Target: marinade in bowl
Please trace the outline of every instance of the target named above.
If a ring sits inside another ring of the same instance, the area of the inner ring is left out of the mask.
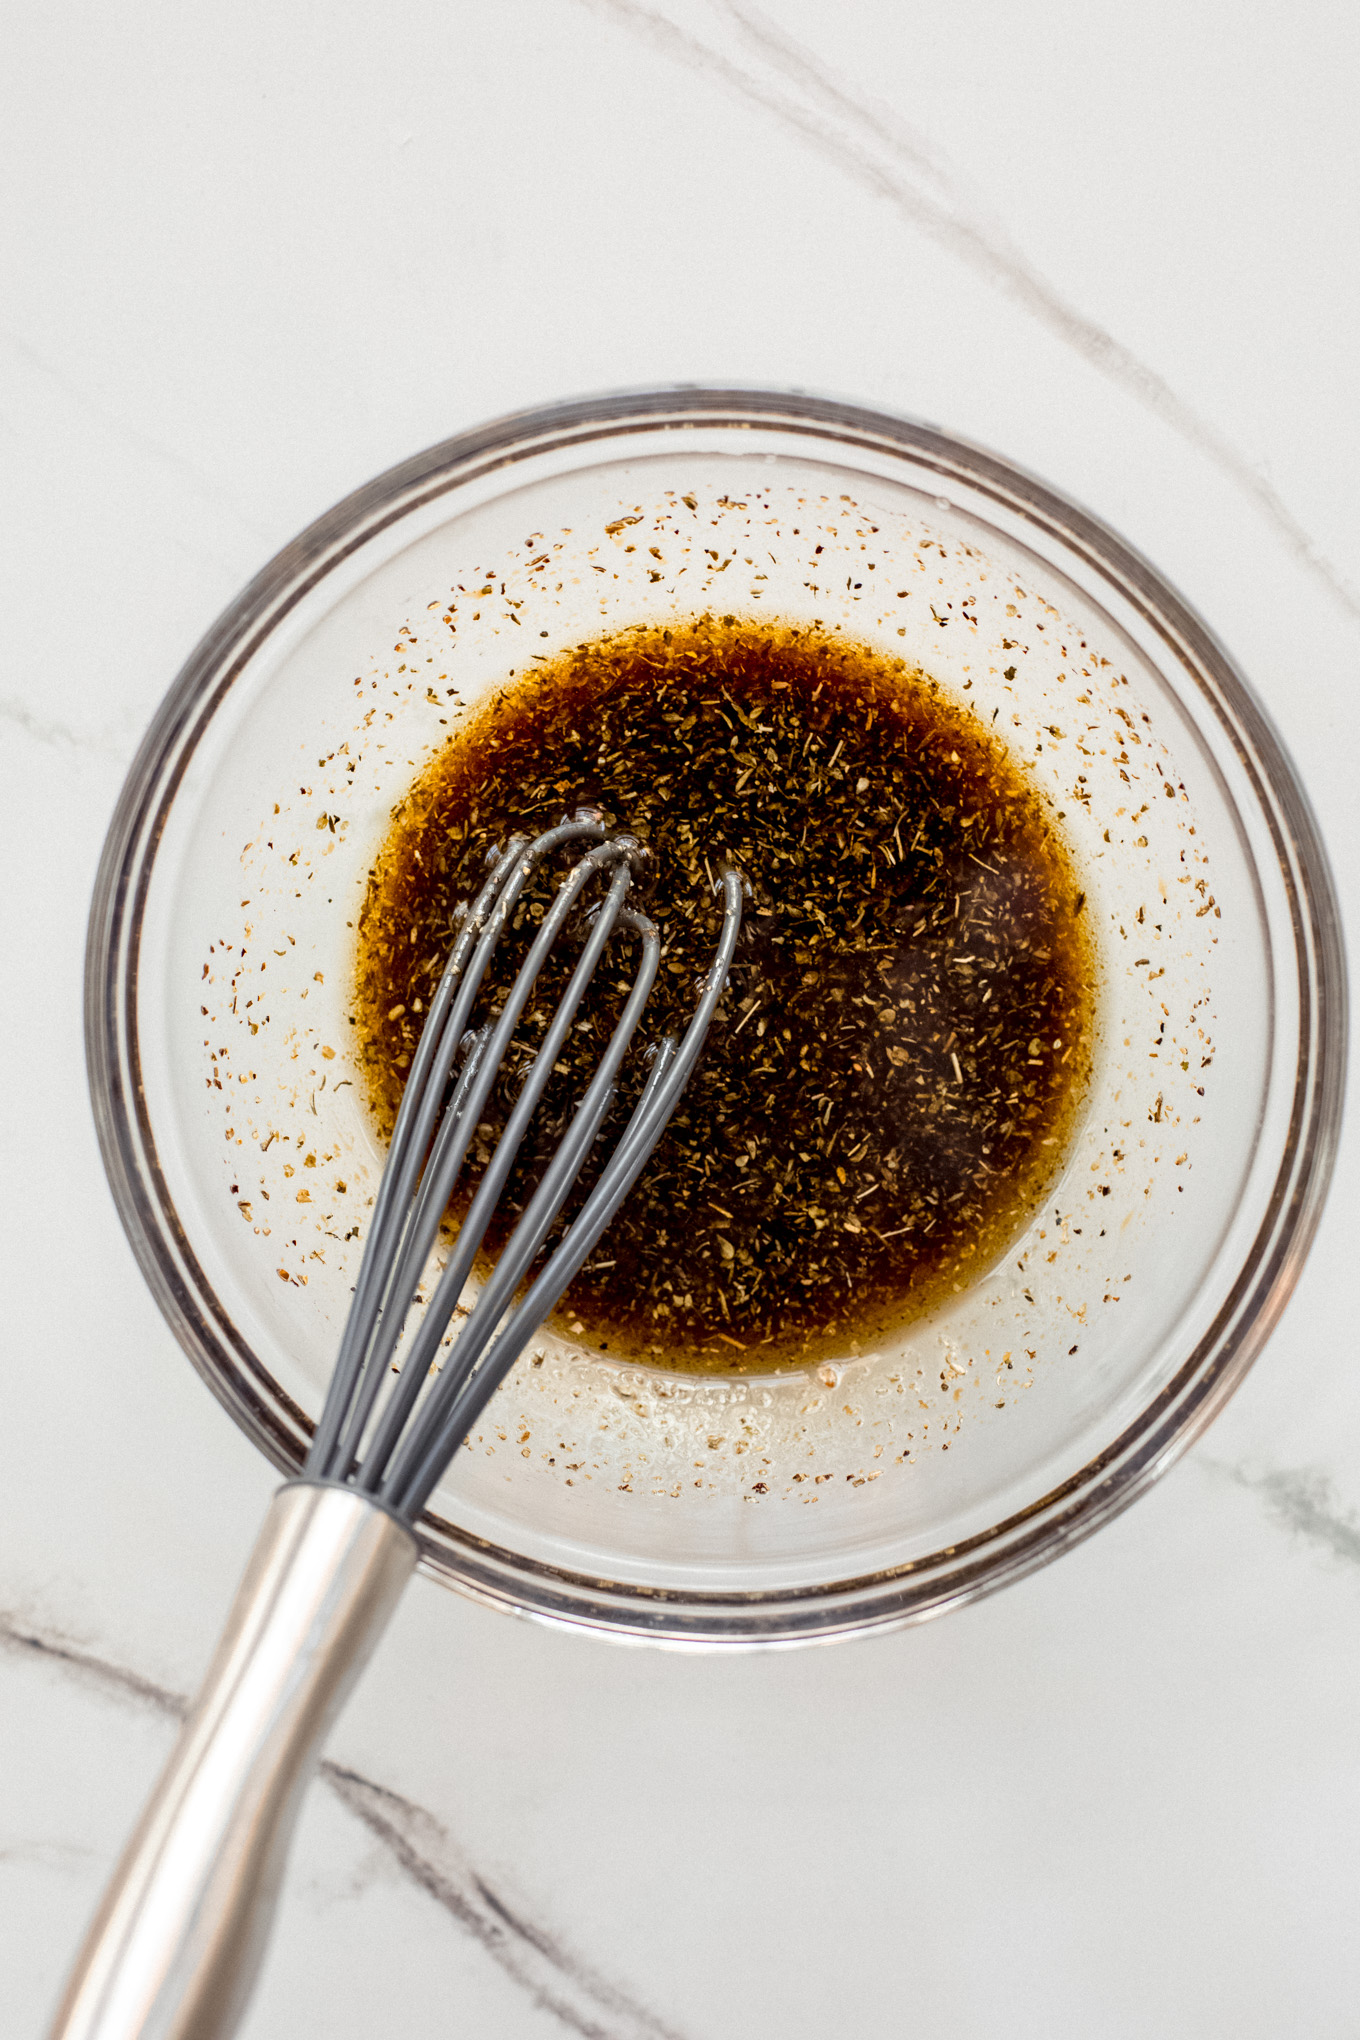
[[[420,1028],[464,906],[501,843],[585,804],[642,841],[664,961],[648,1017],[653,1036],[682,1031],[712,950],[716,872],[731,861],[748,879],[743,937],[700,1064],[664,1141],[557,1313],[557,1324],[598,1351],[698,1373],[763,1371],[865,1348],[975,1281],[1021,1227],[1061,1168],[1089,1078],[1095,1029],[1095,968],[1082,884],[1050,805],[1000,739],[924,674],[840,635],[753,618],[707,616],[591,640],[501,688],[433,758],[396,811],[358,916],[357,1053],[379,1131],[389,1137]],[[623,971],[596,979],[509,1180],[489,1242],[494,1254],[516,1223],[613,1028],[629,980]],[[482,1156],[500,1137],[574,960],[568,943],[545,974],[477,1137]],[[543,916],[549,886],[525,902],[498,953],[508,983]],[[615,1109],[621,1118],[639,1098],[646,1064],[634,1056]],[[562,1217],[566,1225],[599,1171],[595,1163]]]
[[[693,390],[598,399],[505,420],[425,453],[341,504],[279,556],[214,627],[173,687],[132,771],[111,831],[92,915],[87,1016],[95,1108],[114,1193],[147,1277],[188,1352],[230,1411],[282,1469],[296,1467],[324,1393],[384,1152],[368,1039],[397,1063],[416,980],[363,1020],[364,913],[427,793],[473,805],[450,760],[494,719],[567,698],[582,661],[653,648],[651,695],[668,699],[632,781],[579,788],[656,843],[654,906],[704,919],[702,814],[685,846],[654,798],[666,733],[729,730],[704,767],[724,834],[755,787],[749,839],[714,845],[749,869],[757,946],[726,1002],[727,1069],[763,1068],[777,1140],[693,1138],[688,1153],[724,1190],[649,1259],[637,1238],[629,1299],[602,1283],[542,1333],[490,1405],[422,1524],[426,1564],[466,1592],[534,1614],[680,1642],[792,1641],[918,1617],[1020,1575],[1106,1519],[1174,1458],[1244,1374],[1296,1279],[1324,1194],[1339,1114],[1345,983],[1327,865],[1291,767],[1242,677],[1174,591],[1107,529],[1007,463],[912,422],[776,392]],[[840,817],[811,886],[792,852],[787,748],[795,722],[811,737],[804,806]],[[926,1229],[961,1154],[976,1207],[938,1265]],[[799,717],[778,722],[754,675],[761,644],[801,671]],[[771,1301],[819,1256],[833,1279],[797,1325]],[[955,808],[915,844],[895,835],[894,773],[916,805]],[[817,735],[832,690],[858,706],[839,757]],[[984,1038],[1001,995],[1054,1030]],[[815,911],[876,873],[861,922],[842,899],[823,942]],[[890,1240],[869,1249],[861,1217],[915,1245],[910,1283]],[[999,845],[1031,876],[1002,913]],[[987,1209],[979,1164],[997,1162],[1011,1189]],[[918,1088],[950,1124],[932,1151]],[[762,1186],[743,1216],[732,1185],[755,1168]],[[708,638],[687,679],[669,653]],[[815,654],[837,673],[813,704]],[[824,1004],[855,1016],[825,1041]],[[507,798],[533,791],[530,750]],[[833,778],[856,743],[855,781]]]

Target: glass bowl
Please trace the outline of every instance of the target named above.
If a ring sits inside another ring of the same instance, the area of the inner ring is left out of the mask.
[[[767,1377],[690,1377],[614,1362],[546,1332],[499,1392],[421,1524],[426,1567],[488,1603],[636,1637],[709,1644],[799,1641],[920,1618],[1023,1575],[1110,1517],[1171,1463],[1238,1384],[1284,1306],[1314,1232],[1334,1152],[1343,1079],[1345,974],[1328,868],[1304,794],[1262,709],[1214,637],[1152,568],[1099,523],[1009,463],[915,422],[779,391],[674,388],[574,402],[502,420],[418,455],[333,508],[272,561],[213,626],[172,687],[134,763],[109,832],[92,909],[87,976],[88,1051],[97,1124],[116,1201],[145,1275],[184,1348],[229,1411],[283,1473],[295,1472],[323,1397],[381,1159],[348,1046],[353,922],[392,808],[465,710],[538,659],[611,627],[713,611],[820,621],[916,662],[1009,738],[1055,805],[1084,874],[1101,966],[1099,1041],[1085,1117],[1029,1227],[952,1303],[872,1349]]]

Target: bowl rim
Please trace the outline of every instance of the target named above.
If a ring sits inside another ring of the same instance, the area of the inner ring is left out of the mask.
[[[140,1070],[136,999],[141,930],[155,857],[172,803],[198,741],[236,677],[285,615],[342,560],[413,511],[489,472],[555,449],[674,428],[775,428],[840,446],[900,455],[1025,518],[1108,581],[1199,682],[1235,752],[1268,830],[1289,910],[1297,977],[1300,1040],[1288,1135],[1266,1210],[1227,1297],[1171,1379],[1108,1446],[1056,1488],[960,1545],[829,1585],[751,1592],[651,1589],[609,1581],[523,1557],[427,1514],[420,1526],[424,1569],[484,1603],[625,1638],[711,1646],[806,1642],[923,1619],[1025,1576],[1115,1516],[1172,1464],[1216,1415],[1262,1350],[1296,1283],[1320,1219],[1336,1155],[1343,1105],[1347,1040],[1347,976],[1339,910],[1326,851],[1300,778],[1268,715],[1218,638],[1162,574],[1100,519],[1004,457],[925,422],[805,391],[733,384],[620,389],[507,414],[426,448],[344,497],[272,557],[206,631],[167,691],[130,766],[104,841],[89,917],[84,990],[86,1059],[96,1131],[115,1206],[147,1285],[191,1362],[238,1424],[286,1477],[298,1474],[311,1422],[254,1355],[214,1293],[181,1225],[156,1155]]]

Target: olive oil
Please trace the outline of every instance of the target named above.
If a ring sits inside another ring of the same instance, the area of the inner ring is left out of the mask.
[[[1022,1223],[1058,1169],[1092,1066],[1096,966],[1078,874],[1049,805],[998,736],[927,675],[841,634],[758,619],[704,616],[667,628],[644,626],[584,644],[507,683],[436,755],[398,809],[372,873],[359,927],[354,1016],[372,1112],[389,1132],[427,1004],[452,942],[455,908],[479,888],[489,851],[516,832],[536,833],[584,804],[652,849],[648,905],[666,946],[644,1027],[655,1037],[686,1024],[716,941],[720,866],[737,863],[751,887],[742,943],[704,1055],[662,1144],[565,1301],[559,1320],[587,1344],[621,1358],[699,1371],[747,1371],[845,1353],[925,1312],[981,1274]],[[504,1201],[507,1232],[606,1040],[631,958],[617,942],[563,1060]],[[493,970],[508,984],[556,878],[527,900]],[[559,979],[544,979],[516,1052],[521,1069],[550,1013]],[[514,1098],[515,1068],[507,1070],[477,1141],[486,1154]],[[645,1074],[637,1055],[600,1148],[622,1124]]]

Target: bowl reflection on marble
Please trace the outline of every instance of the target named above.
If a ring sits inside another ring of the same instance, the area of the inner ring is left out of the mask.
[[[324,1395],[382,1157],[351,1062],[349,1004],[358,903],[393,806],[460,718],[510,674],[604,629],[716,611],[822,623],[915,662],[1006,735],[1057,809],[1082,870],[1101,959],[1099,1035],[1087,1108],[1042,1206],[994,1267],[946,1306],[875,1346],[767,1377],[691,1377],[609,1360],[546,1331],[514,1371],[438,1490],[422,1529],[426,1566],[474,1596],[533,1614],[674,1642],[794,1641],[920,1617],[1021,1575],[1106,1519],[1171,1462],[1243,1377],[1295,1282],[1326,1192],[1341,1096],[1344,976],[1331,883],[1304,795],[1260,707],[1209,632],[1144,561],[1077,508],[1002,461],[912,422],[784,393],[683,389],[588,400],[503,420],[417,456],[337,506],[270,563],[212,629],[173,686],[133,767],[108,838],[91,918],[86,1016],[96,1117],[114,1193],[147,1279],[187,1352],[231,1413],[283,1471],[296,1470]]]

